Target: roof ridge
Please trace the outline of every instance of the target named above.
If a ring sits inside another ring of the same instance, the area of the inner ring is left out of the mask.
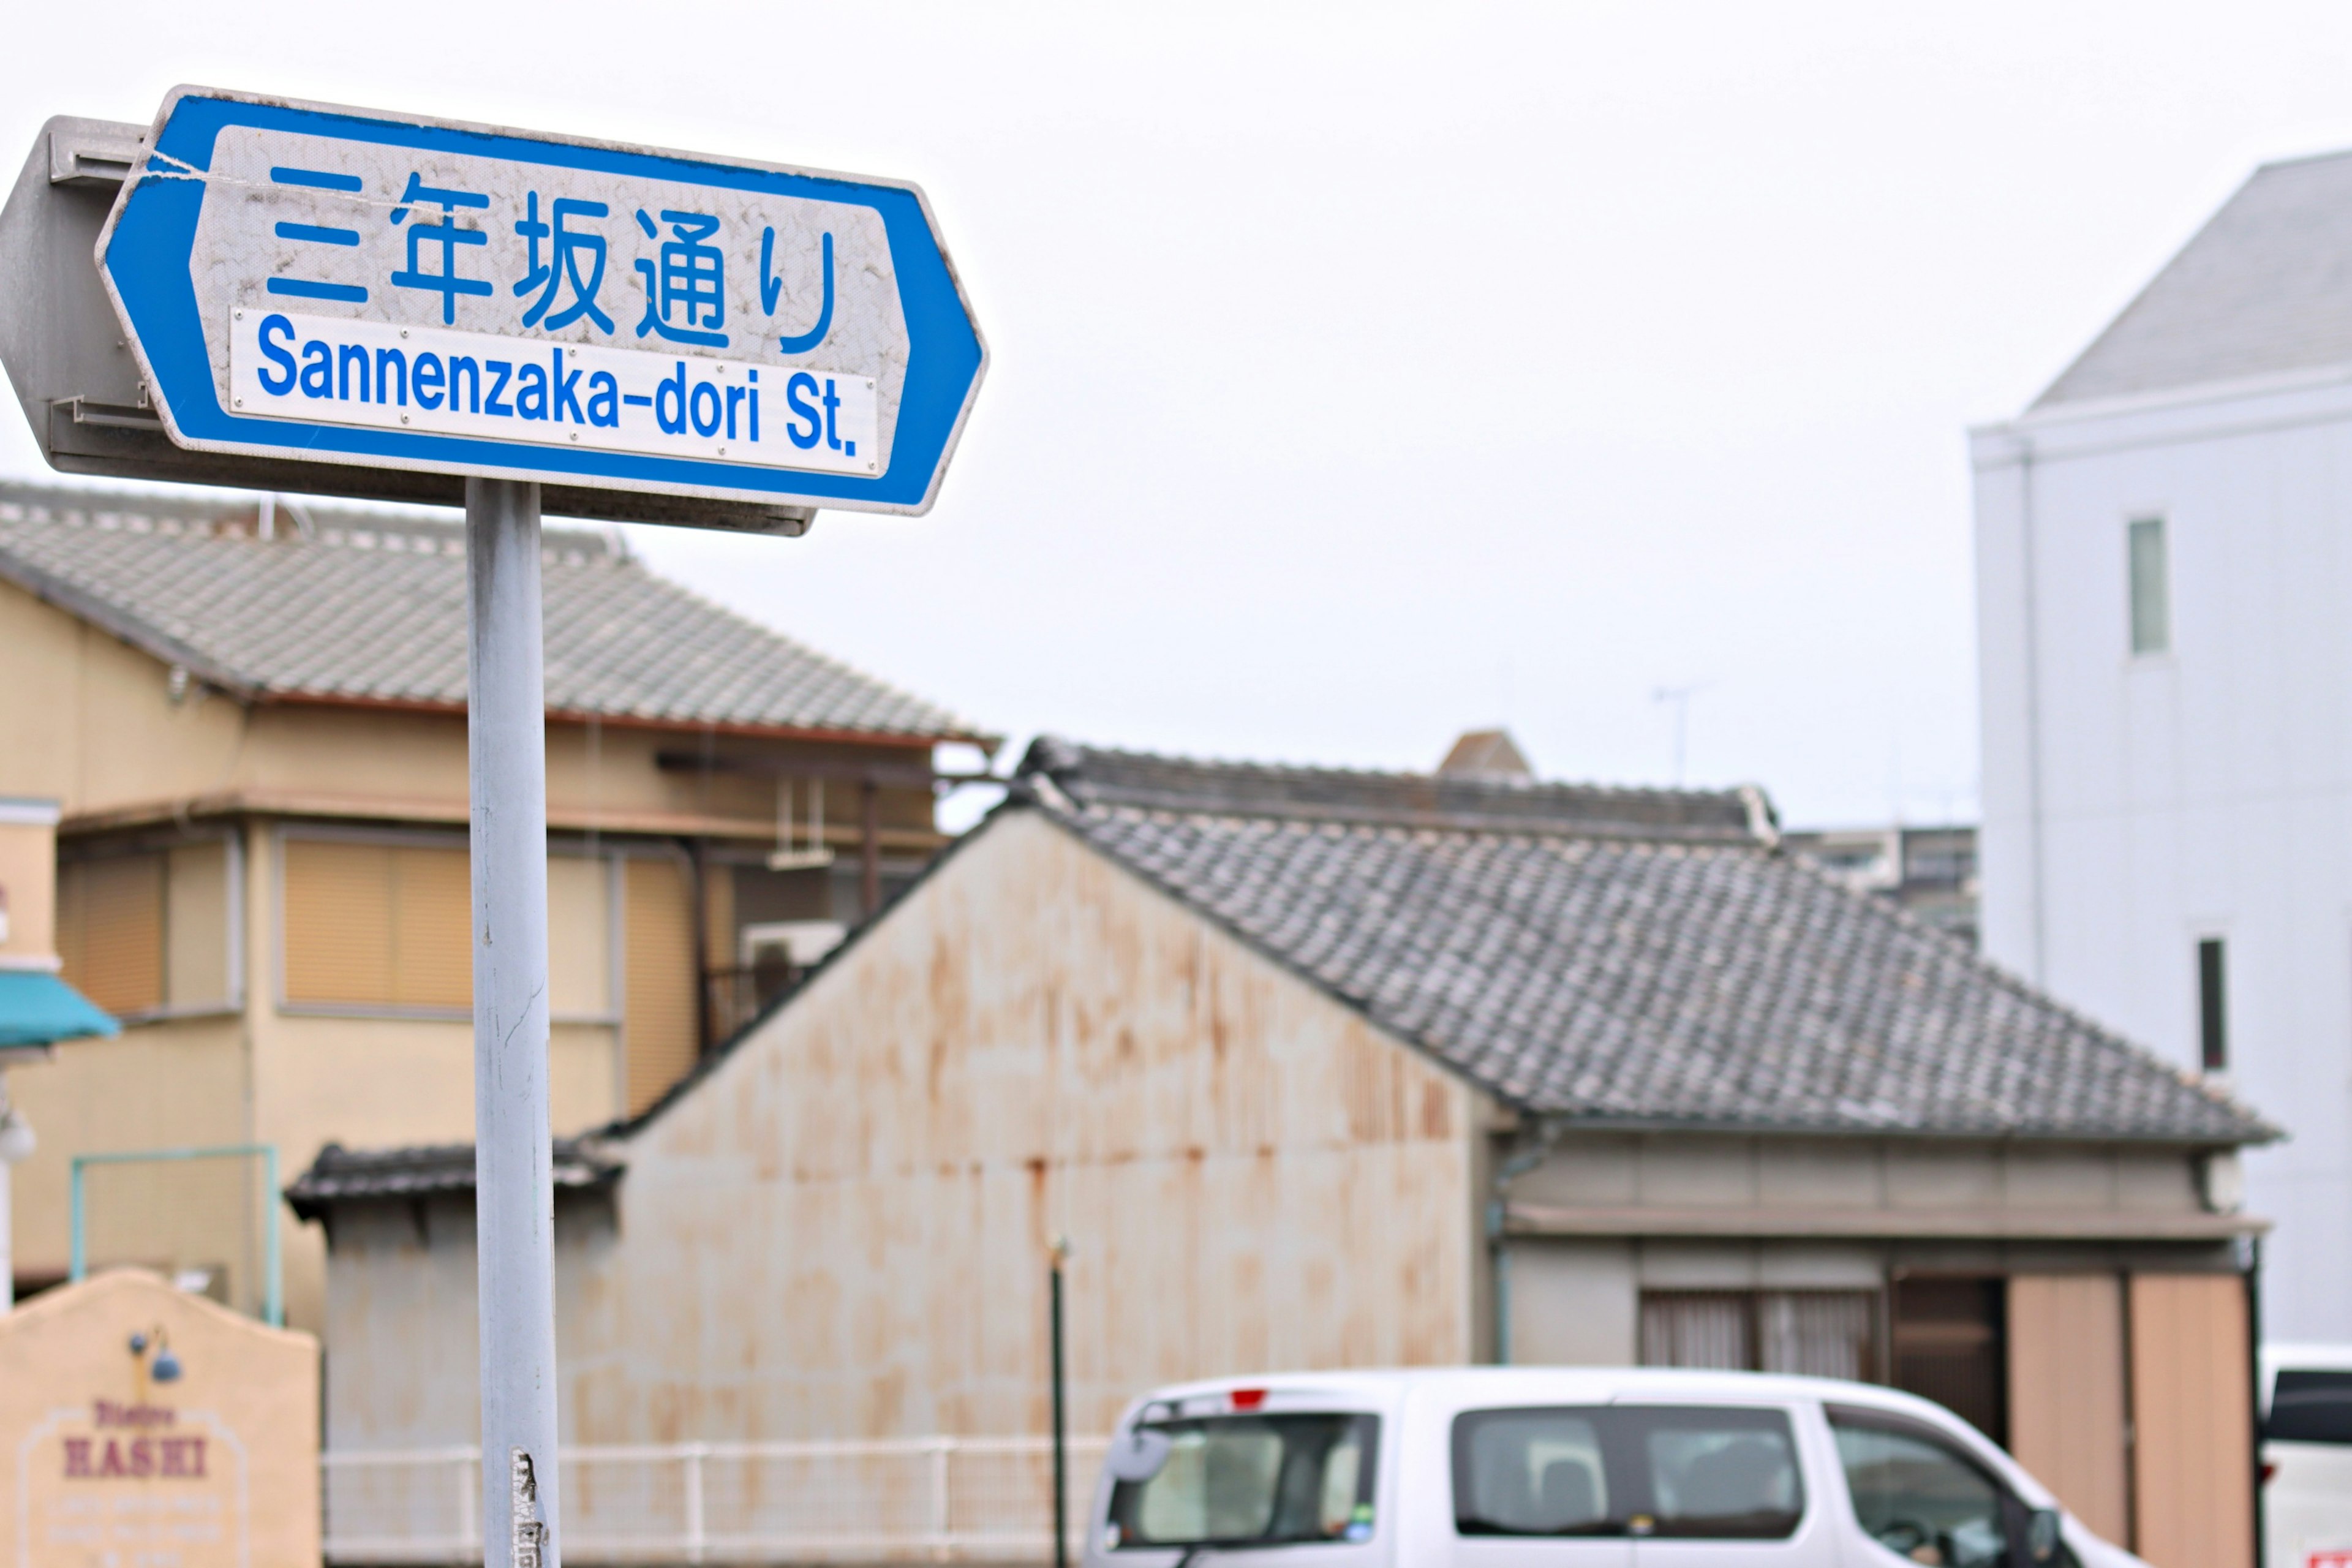
[[[223,497],[181,498],[121,489],[42,485],[0,479],[0,518],[13,510],[46,512],[46,519],[25,517],[9,521],[47,521],[65,526],[89,526],[108,516],[183,525],[201,521],[214,538],[250,540],[244,527],[257,518],[265,499],[289,517],[281,541],[289,544],[345,545],[352,532],[428,533],[462,540],[465,527],[462,512],[425,506],[366,508],[336,503],[317,506],[310,499],[282,492],[224,492]],[[542,543],[590,546],[618,560],[635,562],[616,529],[576,522],[542,523]]]
[[[1115,808],[1434,829],[1769,845],[1777,833],[1769,801],[1755,785],[1706,791],[1249,763],[1217,762],[1086,745],[1046,732],[1036,737],[1016,770],[1016,777],[1048,780],[1072,802],[1089,810]]]
[[[1714,801],[1737,796],[1742,785],[1704,790],[1679,786],[1609,784],[1594,781],[1505,777],[1465,773],[1451,774],[1399,769],[1361,768],[1315,763],[1272,763],[1239,758],[1209,757],[1079,742],[1051,732],[1041,732],[1036,739],[1099,757],[1275,776],[1321,776],[1369,782],[1432,782],[1444,784],[1448,789],[1489,790],[1498,794],[1537,794],[1553,791],[1568,791],[1628,798],[1690,798]]]
[[[2297,154],[2265,160],[2256,164],[2256,172],[2344,159],[2352,159],[2352,147],[2340,147],[2332,150]]]

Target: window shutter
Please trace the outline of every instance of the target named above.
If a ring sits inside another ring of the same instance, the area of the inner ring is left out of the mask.
[[[294,1005],[466,1010],[471,1006],[469,873],[467,853],[455,847],[372,844],[295,838],[285,841],[284,943],[286,1000]]]
[[[550,1013],[554,1019],[609,1019],[612,1012],[609,860],[600,858],[551,856],[549,862]]]
[[[393,849],[387,846],[291,838],[284,841],[283,942],[285,997],[289,1004],[345,1005],[390,1002],[393,993]]]
[[[142,854],[84,862],[67,868],[59,885],[60,954],[65,963],[64,977],[103,1010],[118,1016],[148,1012],[162,1006],[163,999],[163,858],[158,854]]]
[[[390,1000],[403,1007],[471,1009],[470,933],[470,858],[464,849],[404,846],[393,850],[393,985]]]
[[[691,1068],[697,1059],[696,962],[690,898],[685,868],[669,859],[631,858],[626,862],[625,891],[625,1071],[628,1110],[632,1115],[646,1108]]]

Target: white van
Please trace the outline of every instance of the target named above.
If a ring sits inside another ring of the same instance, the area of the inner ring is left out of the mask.
[[[2352,1568],[2352,1345],[2265,1344],[2262,1359],[2263,1449],[2265,1552],[2269,1568]]]
[[[1298,1374],[1194,1384],[1156,1390],[1123,1415],[1094,1495],[1083,1560],[1089,1568],[1351,1568],[1399,1564],[1485,1568],[1880,1568],[1932,1563],[1946,1568],[2126,1568],[2140,1560],[2091,1534],[2004,1453],[1940,1405],[1882,1387],[1818,1378],[1652,1369],[1548,1369],[1513,1367]]]

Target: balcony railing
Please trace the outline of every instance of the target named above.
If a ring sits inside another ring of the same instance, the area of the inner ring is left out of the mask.
[[[562,1554],[568,1563],[603,1564],[911,1563],[1034,1563],[1051,1561],[1052,1446],[1046,1437],[929,1437],[898,1439],[582,1447],[561,1453]],[[324,1556],[331,1565],[464,1564],[482,1561],[479,1452],[469,1446],[441,1448],[330,1453],[323,1458]],[[1070,1542],[1075,1553],[1106,1439],[1087,1437],[1069,1443]]]

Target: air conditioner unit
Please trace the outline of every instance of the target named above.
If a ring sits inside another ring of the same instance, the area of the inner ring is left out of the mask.
[[[845,938],[846,927],[834,921],[810,920],[758,923],[742,927],[740,936],[740,964],[746,969],[757,969],[762,957],[781,955],[793,968],[805,969],[817,963]]]

